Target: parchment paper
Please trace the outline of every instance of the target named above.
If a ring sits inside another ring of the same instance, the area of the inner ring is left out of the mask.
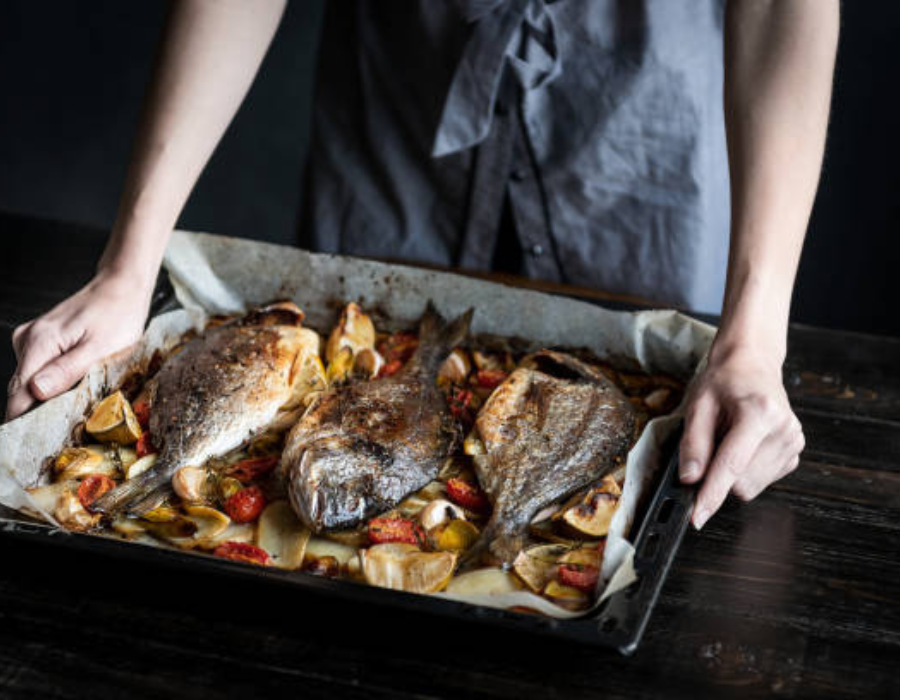
[[[414,326],[430,298],[444,316],[454,316],[474,306],[473,332],[529,339],[537,346],[585,347],[604,359],[631,358],[647,372],[667,372],[688,381],[697,370],[713,338],[714,328],[674,311],[615,312],[586,303],[441,272],[332,255],[310,253],[298,249],[212,235],[178,231],[173,234],[164,262],[183,308],[154,318],[138,346],[96,365],[76,388],[0,428],[0,504],[22,511],[40,510],[24,489],[47,481],[45,461],[69,441],[72,430],[92,405],[120,383],[131,369],[147,364],[155,349],[173,346],[187,329],[202,328],[209,315],[240,312],[275,299],[292,299],[305,311],[307,325],[324,332],[331,328],[345,302],[357,301],[372,315],[378,329]],[[627,537],[633,523],[636,506],[661,461],[661,447],[678,423],[681,408],[671,415],[651,421],[628,456],[622,497],[608,536],[601,577],[607,582],[600,601],[636,580],[632,565],[634,550]],[[524,591],[505,595],[460,597],[442,593],[438,595],[496,607],[528,606],[560,619],[585,614],[567,612],[540,597]],[[52,514],[43,513],[52,524]]]

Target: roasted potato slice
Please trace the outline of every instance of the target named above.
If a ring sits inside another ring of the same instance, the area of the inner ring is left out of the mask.
[[[580,535],[595,538],[603,537],[607,534],[611,520],[618,506],[621,495],[621,490],[613,477],[608,475],[604,478],[600,484],[583,494],[579,494],[554,516],[554,520],[560,520],[569,528]]]
[[[547,585],[543,592],[544,596],[560,607],[575,611],[585,609],[590,604],[590,597],[585,593],[573,587],[567,586],[560,583],[556,580],[552,580]]]
[[[143,536],[147,533],[147,528],[145,523],[137,519],[121,515],[117,515],[111,523],[112,529],[126,538],[130,540]]]
[[[516,576],[499,568],[485,568],[468,572],[454,577],[446,587],[445,592],[458,595],[495,595],[515,592],[523,589],[523,585]]]
[[[125,398],[121,391],[116,391],[97,404],[85,424],[85,429],[95,438],[101,442],[113,442],[126,445],[133,444],[142,436],[142,430],[129,402]]]
[[[369,543],[367,528],[363,527],[351,528],[353,529],[336,530],[322,533],[322,537],[343,545],[357,549],[368,545]]]
[[[562,555],[558,560],[559,564],[595,567],[599,569],[602,563],[603,549],[596,546],[588,546],[571,550]]]
[[[316,347],[301,354],[296,362],[294,371],[298,374],[293,379],[293,391],[290,399],[281,409],[285,411],[293,409],[299,406],[307,406],[313,396],[327,388],[328,378],[326,370],[318,353],[318,343],[310,343],[310,348]]]
[[[356,556],[357,550],[353,547],[326,539],[319,537],[311,537],[307,544],[305,554],[305,560],[319,559],[330,556],[335,558],[342,566],[346,566],[352,557]]]
[[[64,490],[59,498],[53,513],[57,521],[68,530],[85,531],[92,529],[100,523],[101,514],[94,514],[88,511],[82,504],[75,492],[71,490]]]
[[[415,545],[395,543],[375,545],[360,552],[362,570],[367,582],[372,585],[414,593],[431,593],[438,592],[446,586],[452,577],[457,561],[457,554],[448,552],[422,552]]]
[[[137,460],[124,469],[125,480],[134,478],[154,466],[158,458],[157,453],[151,453]]]
[[[530,590],[536,593],[540,593],[554,577],[557,569],[559,558],[569,551],[567,546],[559,544],[547,544],[534,546],[520,552],[514,561],[513,566],[514,571]]]
[[[157,532],[177,546],[185,548],[213,549],[219,542],[219,538],[227,529],[232,522],[227,515],[213,508],[200,505],[190,505],[185,507],[186,515],[161,525],[168,525],[173,528],[181,519],[193,524],[194,532],[188,536],[182,536],[176,531],[174,536],[165,534],[165,530],[157,527]]]
[[[66,480],[46,485],[28,488],[27,491],[32,499],[38,511],[37,515],[41,515],[44,513],[53,513],[56,509],[59,501],[63,494],[68,491],[74,493],[78,487],[78,482],[74,480]]]
[[[256,544],[268,553],[274,566],[291,570],[299,568],[303,562],[306,548],[311,533],[299,520],[288,502],[284,500],[278,500],[267,505],[259,518],[256,536]]]
[[[66,481],[73,479],[78,479],[92,473],[113,477],[118,473],[118,466],[111,453],[101,446],[89,446],[87,447],[68,447],[63,449],[54,461],[54,470],[57,480]]]

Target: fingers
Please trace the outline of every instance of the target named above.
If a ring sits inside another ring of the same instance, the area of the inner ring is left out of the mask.
[[[699,531],[712,514],[718,510],[735,484],[746,471],[759,447],[769,432],[765,421],[750,411],[739,412],[737,418],[723,438],[707,471],[703,484],[697,497],[692,522]]]
[[[718,420],[718,405],[711,397],[702,396],[691,404],[686,418],[684,434],[680,445],[679,468],[679,475],[682,482],[688,484],[696,483],[701,479],[706,470],[714,449],[716,428]]]
[[[799,421],[793,414],[785,427],[773,433],[762,443],[751,461],[751,467],[742,477],[737,480],[732,488],[732,493],[742,501],[749,501],[755,498],[768,486],[791,473],[799,464],[800,455],[806,444]]]
[[[91,343],[81,343],[65,353],[48,363],[33,375],[28,385],[31,392],[38,400],[47,400],[69,389],[82,378],[97,355]]]
[[[33,322],[29,321],[15,328],[12,335],[12,343],[15,355],[16,355],[17,361],[21,361],[21,357],[23,341],[32,325],[33,325]]]
[[[18,365],[8,387],[8,394],[6,418],[10,420],[22,414],[34,403],[35,399],[28,385],[34,373],[62,352],[63,348],[56,333],[38,321],[18,327],[13,333],[13,345],[18,361]]]

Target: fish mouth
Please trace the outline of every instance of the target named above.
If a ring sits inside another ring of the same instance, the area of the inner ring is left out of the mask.
[[[307,526],[316,533],[331,529],[350,527],[364,520],[371,507],[368,495],[372,490],[372,479],[367,475],[351,475],[354,468],[348,462],[348,456],[329,448],[314,444],[305,450],[288,474],[289,497],[296,513]]]

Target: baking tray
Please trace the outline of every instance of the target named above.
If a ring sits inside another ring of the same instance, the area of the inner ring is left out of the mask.
[[[638,512],[634,564],[637,581],[609,597],[601,606],[582,617],[566,620],[469,604],[433,596],[419,595],[379,588],[347,580],[325,578],[301,572],[258,567],[187,551],[142,545],[96,535],[66,532],[0,505],[0,533],[38,543],[57,544],[142,562],[150,566],[168,566],[306,589],[357,602],[393,606],[413,612],[446,616],[615,650],[628,656],[637,649],[690,520],[695,489],[680,484],[678,477],[678,433],[667,441],[665,467],[658,470],[648,498]],[[153,298],[152,316],[177,306],[166,277],[162,277]]]

